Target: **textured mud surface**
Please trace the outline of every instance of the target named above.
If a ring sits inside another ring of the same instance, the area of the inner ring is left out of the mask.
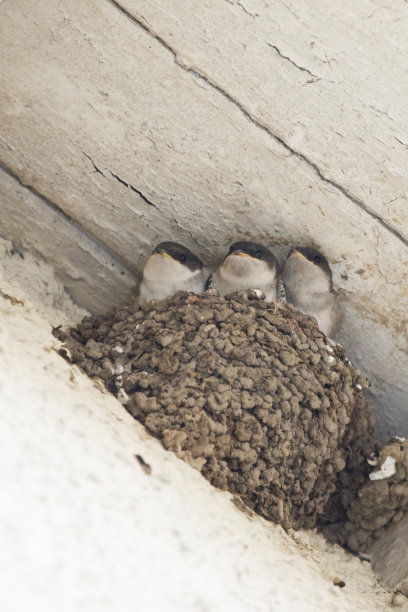
[[[390,526],[398,523],[408,512],[408,440],[396,437],[382,448],[378,456],[370,459],[370,476],[366,478],[356,497],[352,502],[347,512],[347,519],[343,524],[330,527],[328,531],[330,537],[354,551],[367,551],[372,543],[382,537]]]
[[[85,318],[76,329],[54,331],[65,344],[61,352],[90,376],[100,378],[138,420],[169,449],[198,469],[216,486],[239,495],[246,504],[260,514],[287,527],[313,527],[319,519],[342,520],[370,468],[365,459],[376,449],[372,411],[362,393],[368,382],[345,358],[341,346],[332,347],[311,318],[294,311],[288,306],[267,303],[252,292],[234,294],[224,298],[210,290],[196,297],[181,292],[161,302],[135,303],[94,318]]]

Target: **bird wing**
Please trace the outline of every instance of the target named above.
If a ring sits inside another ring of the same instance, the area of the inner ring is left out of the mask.
[[[276,291],[278,300],[286,304],[287,302],[285,286],[283,280],[279,277],[277,281]]]
[[[213,287],[213,273],[211,273],[208,278],[205,285],[205,290],[212,289]]]

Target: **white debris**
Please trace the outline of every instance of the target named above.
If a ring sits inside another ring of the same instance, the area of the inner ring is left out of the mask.
[[[115,369],[115,374],[118,376],[122,374],[123,374],[124,368],[122,364],[118,364]]]
[[[259,289],[254,289],[254,291],[257,297],[260,298],[262,297],[263,293],[263,291]]]
[[[122,386],[118,391],[117,396],[118,399],[122,405],[126,405],[130,398],[123,388]]]
[[[400,442],[404,442],[406,438],[404,437],[397,436],[393,436],[393,440],[394,439]]]
[[[362,387],[359,383],[358,385],[357,383],[356,388],[361,391],[362,389]]]
[[[326,360],[327,360],[328,363],[333,363],[335,360],[336,359],[332,356],[328,356]]]
[[[123,347],[122,347],[118,345],[119,346],[115,346],[112,350],[116,352],[121,354],[122,352],[123,354]]]
[[[335,353],[334,352],[333,348],[331,347],[333,346],[327,345],[326,346],[327,352],[331,354]]]
[[[379,470],[375,472],[371,472],[369,475],[369,480],[379,480],[383,479],[388,478],[395,474],[396,471],[395,466],[395,458],[388,456],[387,457],[382,465]]]

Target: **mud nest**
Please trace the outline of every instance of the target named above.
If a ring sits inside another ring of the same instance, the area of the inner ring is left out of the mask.
[[[367,460],[371,463],[370,475],[366,477],[356,496],[348,507],[346,520],[328,527],[325,531],[329,538],[357,552],[367,551],[373,543],[384,535],[388,527],[397,523],[408,513],[408,440],[398,437],[394,437],[380,451],[378,457],[371,457]]]
[[[290,306],[267,303],[253,292],[240,292],[224,298],[212,290],[196,296],[181,292],[163,301],[136,302],[93,318],[87,317],[74,329],[54,331],[65,346],[60,352],[92,377],[100,378],[109,390],[118,396],[129,412],[168,448],[199,470],[214,486],[231,491],[256,512],[287,527],[314,527],[318,521],[344,521],[349,507],[370,468],[365,458],[377,450],[372,411],[363,394],[368,382],[347,360],[340,345],[332,346],[318,328],[314,319],[292,310]]]

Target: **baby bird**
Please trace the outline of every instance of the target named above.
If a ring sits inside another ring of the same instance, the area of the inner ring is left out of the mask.
[[[262,290],[268,302],[276,299],[277,266],[277,262],[274,255],[266,248],[262,245],[252,242],[240,241],[231,245],[228,253],[222,263],[210,278],[209,283],[210,287],[217,290],[222,295],[226,295],[236,291],[255,289]]]
[[[205,288],[209,273],[205,268],[203,262],[187,248],[176,242],[163,242],[156,246],[153,253],[147,261],[143,271],[143,278],[140,287],[139,296],[147,301],[155,299],[162,300],[180,290],[184,290],[197,293],[202,292]]]
[[[325,257],[314,249],[307,247],[296,247],[291,250],[286,262],[281,276],[284,286],[287,302],[291,304],[299,311],[312,316],[316,318],[320,329],[323,333],[330,337],[339,322],[340,314],[337,298],[333,288],[331,269]]]

